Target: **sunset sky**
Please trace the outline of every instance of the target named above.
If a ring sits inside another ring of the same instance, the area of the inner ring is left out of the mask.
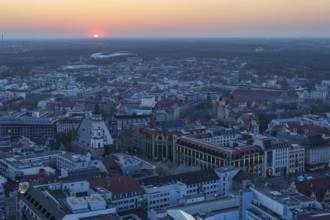
[[[330,0],[0,0],[0,33],[9,38],[81,38],[92,37],[96,34],[103,38],[120,37],[330,37]]]

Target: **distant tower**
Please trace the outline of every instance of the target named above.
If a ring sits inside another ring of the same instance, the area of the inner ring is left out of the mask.
[[[3,33],[2,36],[1,41],[3,44],[4,37]]]
[[[82,55],[80,55],[80,63],[82,63]]]

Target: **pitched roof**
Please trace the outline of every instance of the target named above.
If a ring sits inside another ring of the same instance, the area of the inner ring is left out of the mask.
[[[186,144],[195,146],[196,147],[200,149],[204,149],[213,151],[215,152],[224,153],[224,154],[228,152],[226,149],[217,147],[208,143],[196,140],[194,140],[190,138],[185,137],[181,137],[177,142],[179,144],[186,145]]]
[[[328,141],[324,140],[321,135],[316,135],[314,136],[309,136],[305,138],[305,142],[308,146],[309,147],[313,147],[311,148],[315,147],[324,146],[328,146]]]
[[[26,192],[20,197],[29,207],[29,208],[33,210],[33,212],[43,219],[49,219],[46,217],[47,213],[48,213],[56,219],[61,219],[66,215],[61,209],[55,208],[53,207],[56,207],[56,204],[50,200],[45,197],[39,190],[35,189],[31,186],[30,186]],[[42,210],[45,208],[47,211],[43,213],[42,214]],[[41,205],[41,208],[36,208]]]
[[[234,181],[238,181],[239,182],[244,180],[248,180],[246,179],[253,181],[256,179],[260,179],[260,177],[256,176],[251,173],[247,172],[243,170],[240,170],[235,176],[233,179]]]
[[[314,179],[309,180],[301,181],[296,180],[295,182],[297,190],[301,193],[307,196],[311,196],[313,192],[314,193],[318,201],[322,201],[327,190],[330,190],[330,176],[325,176],[325,177]]]

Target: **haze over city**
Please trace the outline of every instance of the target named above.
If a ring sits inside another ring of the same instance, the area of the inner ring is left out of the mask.
[[[25,220],[29,219],[66,220],[252,220],[278,219],[295,220],[330,220],[330,0],[61,0],[0,0],[0,220]]]
[[[172,0],[162,1],[144,0],[114,0],[110,1],[102,0],[89,1],[85,0],[74,1],[54,0],[47,1],[39,0],[30,1],[13,0],[0,2],[0,32],[4,34],[5,38],[25,38],[29,39],[56,38],[87,38],[92,37],[96,34],[103,38],[130,37],[190,37],[194,38],[205,37],[328,37],[330,33],[330,1],[326,0],[293,0],[289,1],[279,0],[223,0],[219,1],[211,0],[182,0],[178,1]]]

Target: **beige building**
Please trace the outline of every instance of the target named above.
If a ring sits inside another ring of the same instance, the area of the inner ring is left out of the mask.
[[[288,150],[289,156],[289,169],[288,173],[300,173],[304,172],[305,154],[305,149],[303,146],[296,144],[291,144],[289,147],[289,152]]]
[[[235,147],[221,147],[192,138],[188,137],[180,137],[175,143],[173,151],[173,161],[179,165],[183,164],[188,166],[199,167],[203,169],[211,168],[219,166],[229,166],[238,167],[247,172],[260,176],[262,175],[264,156],[261,147],[254,145],[247,145]]]

